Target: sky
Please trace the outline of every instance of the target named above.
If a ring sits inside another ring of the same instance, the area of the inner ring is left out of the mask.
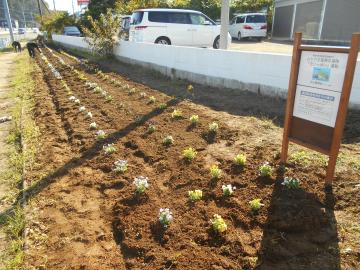
[[[75,12],[79,11],[80,10],[77,4],[77,0],[45,0],[49,5],[50,9],[53,9],[54,5],[53,6],[53,2],[55,2],[56,10],[63,10],[67,11],[71,14],[73,13],[72,6],[72,1],[74,2],[74,6]]]

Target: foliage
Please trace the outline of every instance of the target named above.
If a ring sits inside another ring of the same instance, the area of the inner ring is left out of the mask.
[[[269,164],[270,163],[266,162],[261,166],[260,166],[259,170],[260,172],[260,176],[265,177],[271,177],[273,169],[272,168]]]
[[[156,126],[152,124],[151,123],[148,127],[148,132],[151,133],[155,132],[156,130]]]
[[[102,140],[106,138],[106,133],[102,130],[98,130],[96,134],[96,138],[99,140]]]
[[[105,13],[100,14],[99,18],[95,20],[92,16],[88,16],[88,20],[92,28],[84,27],[82,28],[84,33],[86,37],[86,41],[90,46],[93,51],[103,56],[111,55],[116,44],[116,36],[119,30],[119,18],[113,15],[109,8]]]
[[[156,102],[156,98],[154,96],[150,96],[148,100],[148,104],[152,104]]]
[[[162,209],[164,208],[160,208],[159,213],[159,222],[165,227],[167,227],[172,222],[173,218],[172,212],[168,208]]]
[[[136,193],[141,194],[143,194],[149,186],[148,179],[149,181],[148,177],[140,176],[139,176],[135,178],[133,184],[134,184],[136,189]]]
[[[226,197],[231,196],[236,189],[236,187],[234,187],[230,184],[226,185],[222,185],[223,196],[224,195]]]
[[[246,155],[242,154],[238,154],[234,159],[235,164],[241,166],[245,166],[246,162]]]
[[[174,119],[178,119],[182,117],[182,111],[180,110],[174,109],[174,110],[171,114],[171,118]]]
[[[213,228],[215,232],[222,233],[226,231],[227,229],[227,225],[221,216],[217,214],[216,214],[212,217],[214,218],[210,220],[211,225],[212,223],[212,228]]]
[[[105,154],[112,154],[116,152],[116,147],[115,149],[114,144],[106,144],[108,145],[104,145],[103,147]]]
[[[128,169],[128,162],[125,160],[118,160],[114,162],[114,172],[118,172],[123,173],[127,171]]]
[[[166,137],[165,137],[163,141],[163,144],[167,146],[168,146],[174,143],[174,140],[172,136],[170,135]]]
[[[62,33],[65,26],[75,26],[77,25],[75,19],[74,21],[74,17],[69,15],[68,12],[60,11],[56,11],[43,15],[41,25],[41,31],[46,31],[50,37],[52,33]],[[36,19],[40,22],[40,16]]]
[[[193,202],[198,201],[202,199],[202,196],[203,194],[201,190],[192,190],[194,191],[190,191],[188,192],[189,198],[189,200]]]
[[[183,155],[187,160],[191,161],[196,157],[197,153],[197,152],[194,148],[190,147],[187,148],[183,150]]]
[[[255,199],[249,202],[251,210],[254,212],[256,212],[263,206],[265,205],[261,203],[261,199],[257,199],[259,198]]]
[[[219,125],[215,122],[213,122],[209,124],[209,131],[211,132],[215,132],[213,133],[217,132],[217,131],[219,127]]]
[[[90,129],[93,130],[97,128],[97,126],[96,122],[92,122],[91,124],[90,122]]]
[[[282,181],[282,185],[283,185],[290,189],[296,189],[300,188],[300,181],[298,179],[287,177],[285,177],[283,183]]]
[[[218,169],[220,168],[216,165],[212,165],[210,168],[210,174],[213,179],[216,179],[220,177],[222,173],[221,169]]]
[[[196,125],[199,121],[199,116],[197,115],[192,115],[190,118],[191,123],[194,125]]]

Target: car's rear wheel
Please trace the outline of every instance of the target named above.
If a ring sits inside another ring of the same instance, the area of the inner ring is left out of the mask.
[[[238,41],[240,41],[242,37],[241,36],[241,32],[238,32],[238,36],[237,37]]]
[[[219,49],[220,47],[220,36],[217,36],[214,41],[213,46],[214,49]]]
[[[158,44],[167,45],[171,45],[171,44],[170,40],[166,37],[160,37],[156,39],[155,43]]]

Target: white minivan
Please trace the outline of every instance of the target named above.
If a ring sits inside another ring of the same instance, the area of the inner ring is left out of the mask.
[[[266,15],[263,13],[249,13],[245,14],[240,14],[234,17],[231,22],[229,28],[229,32],[232,38],[237,38],[239,41],[243,38],[252,37],[256,38],[260,40],[266,37],[267,33],[267,24]]]
[[[141,9],[133,12],[131,20],[129,39],[130,41],[155,43],[169,45],[208,47],[219,48],[220,31],[220,27],[208,17],[200,12],[191,10],[175,9]],[[228,35],[229,45],[231,41],[230,35]]]

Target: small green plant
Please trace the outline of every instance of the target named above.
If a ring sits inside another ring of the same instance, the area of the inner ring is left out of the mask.
[[[148,104],[154,104],[156,102],[156,98],[154,96],[150,96],[148,100]]]
[[[214,133],[217,132],[217,131],[219,127],[218,123],[214,122],[213,122],[209,124],[209,131]]]
[[[188,161],[192,161],[196,156],[197,155],[197,151],[193,148],[191,147],[189,147],[183,150],[183,155]]]
[[[219,168],[217,165],[212,165],[210,168],[210,174],[213,179],[216,179],[220,177],[222,173],[222,170],[220,169]]]
[[[202,199],[203,194],[201,190],[192,190],[194,191],[190,191],[188,192],[189,200],[193,202],[198,201]]]
[[[95,130],[97,127],[97,126],[96,122],[92,122],[89,126],[91,130]]]
[[[218,233],[222,233],[226,231],[227,229],[227,225],[224,220],[220,215],[216,214],[212,217],[214,218],[210,220],[210,222],[214,231]]]
[[[148,133],[152,133],[156,131],[156,126],[152,124],[151,123],[148,127]]]
[[[128,169],[128,162],[125,160],[118,160],[114,162],[114,167],[113,171],[119,173],[125,173]]]
[[[174,110],[171,114],[171,118],[174,119],[178,119],[182,117],[182,111],[180,110],[174,109]]]
[[[96,134],[96,138],[99,140],[102,140],[106,138],[106,133],[102,130],[98,130]]]
[[[261,207],[265,205],[261,203],[261,199],[256,198],[258,199],[253,199],[253,200],[249,202],[251,210],[254,212],[258,212]]]
[[[148,179],[149,181],[148,177],[140,176],[139,176],[135,178],[133,184],[135,185],[135,189],[136,193],[141,194],[143,194],[149,186]]]
[[[112,102],[113,101],[113,97],[111,95],[107,95],[105,98],[106,102]]]
[[[105,154],[109,155],[115,153],[116,151],[116,147],[115,149],[114,144],[108,144],[103,146],[103,151],[104,149]]]
[[[172,145],[174,142],[174,140],[172,136],[170,135],[168,136],[166,136],[163,141],[163,144],[167,146]]]
[[[285,177],[283,183],[282,181],[282,185],[283,185],[290,189],[296,189],[300,188],[300,181],[298,179],[287,177]]]
[[[144,92],[141,92],[140,95],[141,98],[144,98],[148,95]]]
[[[165,228],[170,225],[171,221],[172,223],[173,217],[172,213],[169,208],[162,209],[164,208],[160,208],[159,213],[159,220],[160,224],[164,226]]]
[[[260,173],[260,176],[265,177],[271,177],[272,175],[273,168],[270,166],[268,162],[265,162],[262,166],[261,165],[259,169]]]
[[[136,93],[136,89],[135,88],[131,88],[128,92],[129,95],[132,95]]]
[[[239,166],[245,166],[246,162],[247,158],[246,160],[246,155],[242,154],[238,154],[234,159],[235,164]]]
[[[197,115],[192,115],[190,118],[190,120],[191,124],[196,125],[199,121],[199,116]]]
[[[189,84],[187,87],[187,91],[190,93],[193,93],[194,88],[193,85]]]
[[[167,108],[167,104],[166,103],[163,103],[159,104],[159,109],[162,110],[166,109]]]
[[[236,189],[236,187],[234,187],[230,184],[226,185],[222,185],[223,196],[227,197],[231,196]]]

